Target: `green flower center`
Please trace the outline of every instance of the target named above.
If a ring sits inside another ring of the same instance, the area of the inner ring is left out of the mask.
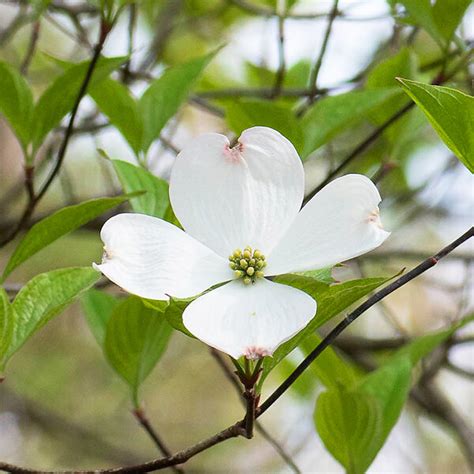
[[[257,249],[253,250],[249,245],[243,251],[240,249],[236,249],[229,257],[230,267],[234,272],[235,278],[241,278],[244,284],[248,285],[255,282],[259,278],[263,278],[264,274],[263,269],[266,265],[265,256]]]

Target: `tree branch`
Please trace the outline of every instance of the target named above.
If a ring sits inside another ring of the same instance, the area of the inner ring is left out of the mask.
[[[325,179],[308,194],[305,198],[303,204],[304,205],[308,202],[321,190],[356,158],[364,152],[380,136],[381,136],[383,132],[415,106],[415,102],[410,102],[394,114],[376,129],[364,140],[336,167],[327,175]]]
[[[257,412],[257,417],[261,416],[271,406],[275,403],[309,366],[337,337],[342,332],[354,321],[367,310],[381,300],[399,288],[420,275],[438,263],[437,262],[474,235],[474,226],[470,229],[435,255],[427,259],[413,269],[382,289],[376,293],[353,311],[328,334],[322,341],[298,366],[293,372],[267,399],[260,407]]]
[[[228,2],[249,14],[264,17],[275,17],[280,16],[276,10],[251,3],[246,0],[228,0]],[[287,18],[295,20],[308,20],[328,17],[328,13],[302,13],[300,14],[296,13],[294,14],[288,14]],[[389,17],[389,15],[379,15],[371,17],[348,17],[343,12],[339,12],[337,16],[338,16],[340,20],[349,21],[370,21],[384,19]]]
[[[411,396],[420,406],[426,410],[429,415],[437,418],[451,427],[456,434],[461,444],[462,449],[471,468],[474,467],[474,431],[467,424],[461,415],[455,409],[445,395],[431,384],[427,385],[422,385],[411,391]]]
[[[133,409],[133,414],[139,423],[148,434],[160,451],[162,455],[168,457],[172,456],[172,453],[167,446],[163,440],[156,431],[151,424],[148,419],[145,413],[141,408]],[[171,469],[176,473],[180,474],[184,474],[184,470],[182,468],[175,466],[171,466]]]
[[[29,67],[34,55],[39,37],[40,27],[40,23],[38,20],[33,23],[28,46],[26,54],[24,58],[20,67],[21,74],[26,77]]]
[[[255,428],[261,435],[275,450],[295,474],[301,474],[300,470],[291,457],[284,449],[281,445],[263,426],[258,420],[255,420]],[[221,368],[224,375],[229,381],[235,389],[241,402],[243,403],[241,386],[238,380],[235,376],[231,368],[227,364],[219,351],[211,347],[210,352],[218,364]]]
[[[440,260],[469,239],[474,236],[474,226],[441,250],[435,255],[427,259],[410,271],[376,293],[353,311],[327,335],[317,347],[308,355],[285,381],[278,387],[256,411],[256,419],[264,414],[286,391],[321,353],[354,321],[367,310],[390,294],[437,264]],[[203,451],[228,439],[240,436],[246,436],[245,419],[239,421],[213,436],[173,455],[132,466],[107,469],[97,469],[90,471],[62,471],[63,474],[118,474],[150,472],[183,463]],[[58,474],[58,471],[43,471],[36,469],[23,468],[12,464],[0,462],[0,469],[12,473],[21,473]]]
[[[282,88],[285,75],[286,71],[285,48],[285,16],[286,12],[280,12],[280,14],[278,17],[278,40],[277,38],[278,49],[279,65],[275,76],[275,80],[271,97],[275,98],[279,96]]]
[[[330,12],[326,29],[323,39],[323,41],[320,52],[316,60],[310,73],[309,82],[310,95],[308,103],[311,103],[314,99],[317,93],[317,85],[319,74],[326,52],[334,21],[338,14],[338,0],[334,0],[332,8]]]

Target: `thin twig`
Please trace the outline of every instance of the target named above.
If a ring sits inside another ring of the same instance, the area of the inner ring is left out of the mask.
[[[435,255],[427,259],[410,271],[376,293],[352,312],[327,335],[322,341],[303,361],[295,370],[267,399],[257,410],[256,418],[262,416],[287,390],[320,354],[354,321],[367,310],[385,297],[431,268],[440,260],[474,235],[474,226]],[[241,436],[246,436],[245,419],[239,421],[218,433],[202,441],[187,449],[181,451],[172,456],[152,460],[148,462],[132,466],[84,471],[43,471],[36,469],[29,469],[6,463],[0,462],[0,469],[13,473],[66,474],[121,474],[149,472],[184,463],[194,456],[207,449],[228,439]]]
[[[251,87],[245,88],[235,88],[220,89],[205,91],[200,91],[195,94],[202,99],[234,98],[253,97],[265,99],[271,99],[274,94],[274,87],[270,88],[263,88],[265,87],[255,88]],[[293,98],[308,97],[312,92],[306,88],[286,88],[280,90],[278,95],[282,97],[289,97]],[[330,91],[332,91],[336,88],[329,89],[325,88],[316,90],[316,94],[321,95],[326,94]]]
[[[19,414],[19,422],[29,426],[35,425],[44,432],[51,434],[53,438],[59,439],[75,450],[76,455],[82,455],[87,458],[100,456],[104,462],[119,463],[139,462],[139,455],[123,446],[119,447],[107,441],[107,437],[99,433],[96,427],[84,427],[76,421],[65,416],[30,398],[26,394],[14,391],[6,385],[2,385],[0,400],[2,411],[14,411]],[[77,443],[78,438],[82,443]]]
[[[363,153],[378,137],[382,135],[382,133],[415,106],[414,102],[410,102],[394,114],[375,130],[364,140],[335,168],[327,175],[325,179],[306,196],[303,205],[308,202],[323,188],[344,169],[357,157]]]
[[[445,395],[441,392],[432,384],[417,387],[411,391],[411,395],[414,400],[427,411],[428,414],[437,418],[451,427],[461,443],[462,449],[471,468],[474,468],[474,432],[461,415],[455,409]]]
[[[228,0],[228,2],[239,8],[249,14],[268,18],[275,17],[279,15],[276,10],[251,3],[246,0]],[[369,21],[374,21],[389,18],[391,17],[387,14],[370,17],[350,17],[341,12],[339,12],[338,19],[346,21],[358,21],[362,22]],[[312,20],[320,18],[325,18],[330,15],[327,13],[296,13],[294,14],[288,14],[287,18],[295,20]]]
[[[275,80],[272,93],[272,98],[278,97],[281,91],[286,71],[286,64],[284,47],[285,45],[285,21],[286,7],[285,11],[280,13],[278,17],[278,49],[279,65],[276,73]]]
[[[323,39],[323,41],[320,52],[311,70],[309,80],[309,84],[310,94],[309,99],[310,103],[312,102],[317,93],[317,84],[320,70],[326,53],[329,40],[331,34],[334,21],[338,14],[338,0],[334,0],[333,6],[330,12],[327,25]]]
[[[261,435],[275,450],[295,474],[301,474],[300,470],[291,457],[284,449],[281,445],[263,426],[258,420],[255,420],[255,428]],[[221,368],[224,375],[229,381],[235,389],[239,397],[239,400],[243,402],[242,395],[241,385],[232,370],[227,364],[220,352],[213,348],[209,351]]]
[[[257,413],[257,417],[264,413],[271,406],[278,400],[309,366],[337,337],[345,329],[362,314],[385,297],[431,268],[440,260],[474,235],[474,226],[435,255],[427,259],[413,269],[382,289],[376,293],[344,318],[298,366],[293,372],[267,399],[260,407]]]
[[[167,40],[172,33],[175,26],[175,21],[184,5],[183,0],[167,0],[163,5],[157,20],[157,24],[154,26],[155,34],[144,59],[139,66],[139,70],[144,71],[151,67],[154,64],[161,58],[164,51]]]
[[[40,28],[40,24],[39,19],[33,23],[29,42],[26,54],[20,67],[21,74],[25,76],[27,75],[29,67],[34,55],[39,37]]]
[[[460,367],[454,364],[450,361],[446,360],[444,364],[445,367],[452,372],[463,377],[474,381],[474,372],[468,370]]]
[[[148,434],[158,448],[162,455],[168,457],[172,456],[172,453],[157,432],[153,427],[149,421],[143,409],[139,408],[133,410],[133,414],[139,423],[144,429]],[[172,466],[171,469],[175,472],[179,474],[184,474],[185,471],[180,467],[176,466]]]
[[[358,258],[362,258],[364,260],[386,261],[388,259],[424,260],[430,256],[426,252],[422,251],[399,250],[393,249],[395,250],[388,250],[376,251]],[[453,253],[449,255],[449,259],[454,260],[460,260],[469,263],[474,261],[474,254],[462,253]]]
[[[135,3],[130,3],[129,8],[128,34],[128,59],[124,66],[123,73],[123,81],[126,85],[130,78],[131,63],[133,50],[134,38],[135,31],[137,18],[137,9]]]
[[[31,15],[24,14],[26,9],[25,5],[21,5],[19,12],[17,14],[7,27],[0,32],[0,45],[2,45],[8,41],[9,41],[12,36],[22,27],[26,24],[32,19]]]

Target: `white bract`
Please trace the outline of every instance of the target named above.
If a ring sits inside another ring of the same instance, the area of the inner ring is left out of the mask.
[[[278,132],[264,127],[254,127],[243,132],[236,146],[232,148],[224,135],[212,133],[199,136],[177,156],[170,180],[170,198],[173,209],[185,232],[162,219],[139,214],[120,214],[107,221],[100,234],[106,248],[102,264],[96,266],[104,275],[127,291],[145,298],[163,300],[169,297],[185,298],[197,295],[217,284],[224,284],[200,296],[188,305],[183,314],[183,323],[192,334],[209,345],[235,357],[257,358],[272,354],[278,346],[303,329],[315,315],[317,305],[313,298],[298,289],[273,282],[266,278],[280,274],[324,268],[360,255],[379,246],[389,235],[381,226],[378,209],[381,198],[374,184],[362,175],[348,175],[332,181],[301,210],[304,190],[304,173],[301,161],[292,144]]]

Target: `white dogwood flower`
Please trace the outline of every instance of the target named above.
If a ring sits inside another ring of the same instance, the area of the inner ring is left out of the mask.
[[[195,296],[217,284],[223,284],[200,296],[187,306],[183,314],[183,323],[192,334],[209,345],[235,357],[256,358],[272,354],[278,346],[303,329],[315,315],[317,306],[313,298],[298,289],[271,281],[268,277],[286,273],[324,268],[360,255],[379,246],[389,235],[381,226],[378,207],[381,198],[374,184],[365,176],[353,174],[336,179],[326,186],[300,211],[304,195],[304,173],[302,163],[293,145],[279,133],[267,127],[254,127],[243,132],[236,146],[231,148],[228,139],[223,135],[212,133],[202,135],[185,147],[177,157],[170,179],[170,199],[174,212],[185,231],[163,220],[146,215],[125,213],[115,216],[106,222],[101,232],[105,250],[103,262],[95,267],[111,280],[130,293],[149,299],[164,300],[169,296],[183,298]]]

